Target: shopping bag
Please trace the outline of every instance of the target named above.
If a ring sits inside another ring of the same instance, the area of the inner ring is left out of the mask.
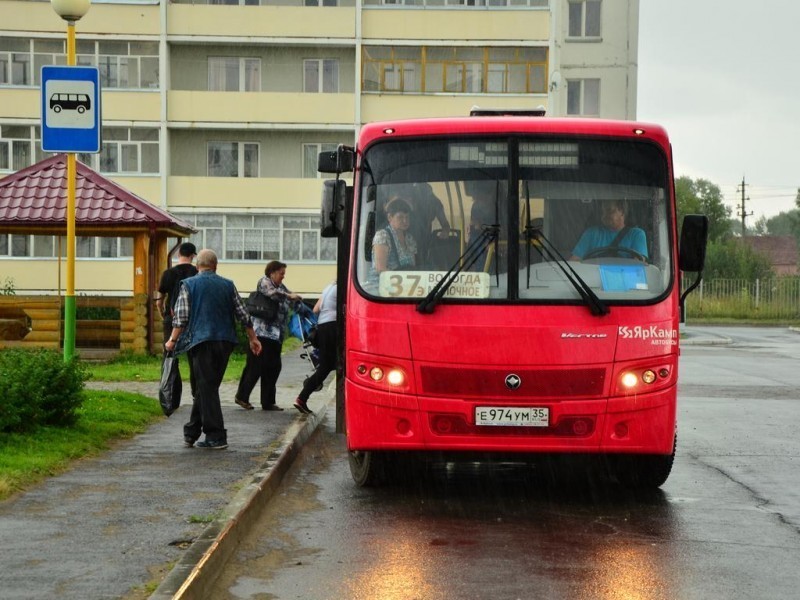
[[[178,357],[172,352],[167,352],[163,358],[159,394],[159,401],[163,412],[168,418],[180,405],[182,390],[182,381],[179,366]]]

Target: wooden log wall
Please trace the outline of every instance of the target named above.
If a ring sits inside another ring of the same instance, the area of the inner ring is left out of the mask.
[[[143,293],[124,299],[120,304],[120,350],[132,352],[136,354],[143,354],[148,352],[147,343],[147,328],[148,294]]]
[[[102,297],[80,296],[75,299],[79,307],[101,307],[120,308],[120,320],[108,319],[78,320],[76,330],[76,346],[86,348],[95,347],[114,348],[140,354],[147,352],[147,322],[148,294],[137,294],[133,297]],[[61,317],[61,299],[57,296],[0,296],[0,348],[12,347],[60,349],[63,324]],[[161,352],[161,321],[158,317],[155,322],[156,334],[153,341],[154,352]]]
[[[56,349],[60,348],[61,331],[60,327],[61,323],[60,315],[61,309],[60,298],[56,297],[26,296],[15,296],[0,296],[0,318],[7,324],[6,331],[11,335],[3,335],[0,341],[0,348],[9,347],[49,348]],[[14,331],[8,326],[9,322],[17,322],[21,327],[13,327]]]

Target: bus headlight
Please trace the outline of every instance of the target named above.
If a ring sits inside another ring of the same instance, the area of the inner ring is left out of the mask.
[[[346,378],[377,389],[400,394],[412,394],[414,387],[414,370],[413,365],[409,360],[378,357],[364,353],[352,352],[348,358]]]
[[[386,378],[388,383],[393,386],[402,386],[405,381],[405,377],[402,371],[397,369],[393,369],[388,372]]]
[[[632,372],[626,372],[621,375],[620,382],[623,387],[630,389],[635,387],[638,382],[638,378],[636,374]]]
[[[656,391],[674,384],[674,364],[656,364],[651,366],[641,365],[623,367],[618,371],[616,389],[616,393],[627,395]]]

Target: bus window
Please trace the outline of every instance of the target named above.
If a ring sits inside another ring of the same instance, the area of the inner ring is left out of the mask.
[[[558,263],[568,263],[573,272],[604,301],[649,302],[664,294],[671,282],[666,170],[658,150],[649,144],[627,141],[594,140],[541,142],[524,140],[515,145],[504,140],[430,140],[385,142],[366,150],[363,163],[370,171],[363,184],[374,188],[377,201],[360,203],[357,282],[366,295],[403,300],[422,297],[452,268],[480,274],[448,291],[445,301],[581,301],[583,295]],[[393,230],[385,210],[388,202],[401,197],[410,209],[404,231]],[[603,223],[603,206],[624,206],[625,228],[620,237]],[[389,258],[389,269],[376,270],[371,249],[376,240],[364,238],[376,236]],[[587,231],[594,242],[592,253],[583,260],[570,260]],[[508,187],[513,172],[520,175],[513,188]],[[518,163],[513,171],[508,166],[514,161]],[[366,227],[374,218],[375,228]]]

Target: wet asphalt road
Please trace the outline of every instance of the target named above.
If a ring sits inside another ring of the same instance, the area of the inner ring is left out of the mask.
[[[352,485],[341,436],[335,435],[331,422],[322,427],[249,537],[245,539],[209,598],[332,599],[611,599],[796,599],[800,585],[800,443],[796,430],[800,416],[800,334],[783,329],[715,328],[713,332],[732,338],[732,345],[682,348],[678,453],[671,477],[659,492],[641,494],[601,485],[573,486],[553,482],[534,471],[518,468],[449,468],[441,464],[412,484],[365,491]]]

